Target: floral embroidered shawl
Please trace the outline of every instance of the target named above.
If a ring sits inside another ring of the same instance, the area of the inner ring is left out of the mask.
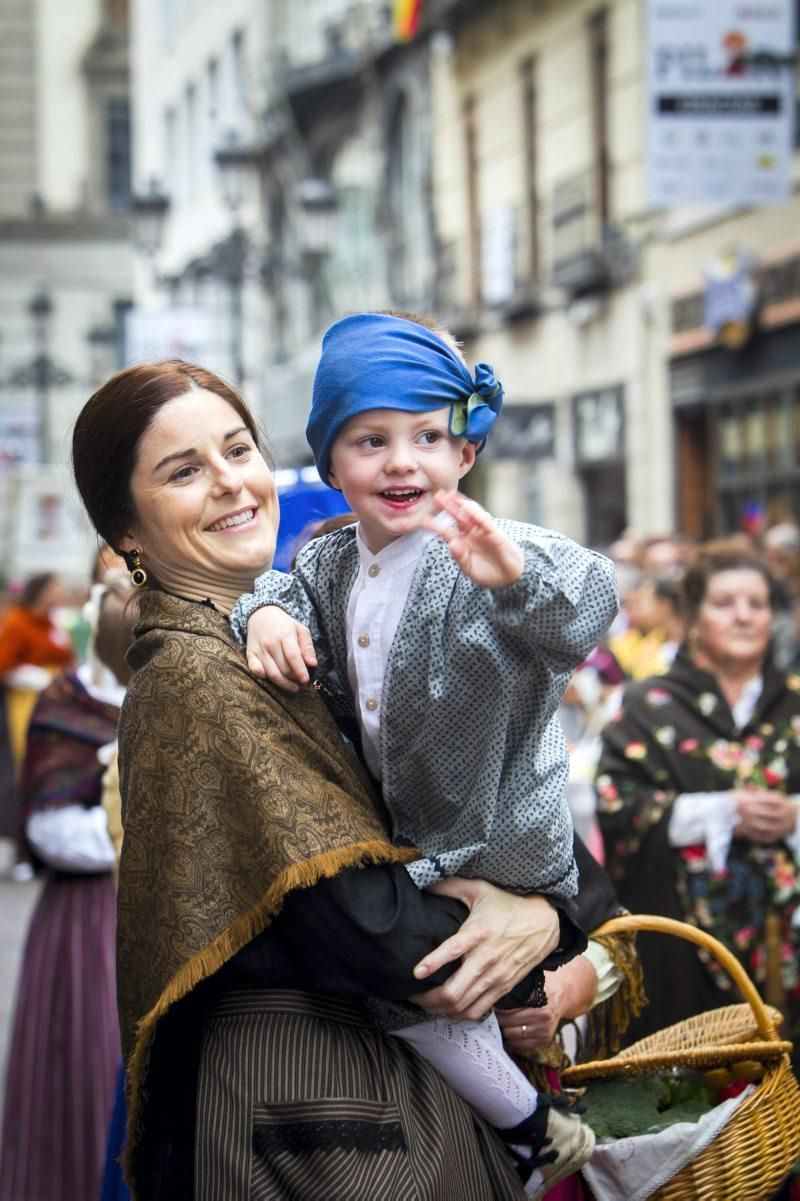
[[[621,901],[633,911],[661,913],[688,921],[712,933],[738,956],[750,974],[763,987],[766,974],[764,927],[769,912],[780,914],[782,929],[782,982],[790,1008],[800,1008],[800,933],[790,920],[800,901],[800,870],[785,843],[763,846],[734,838],[723,872],[711,871],[703,844],[673,849],[666,838],[671,804],[678,794],[729,790],[752,782],[790,795],[800,793],[800,674],[784,675],[767,663],[763,670],[764,685],[751,720],[739,731],[713,675],[695,667],[683,649],[668,673],[628,687],[619,717],[605,730],[597,781],[599,818],[606,846],[606,867],[617,887]],[[649,1026],[637,1029],[637,1036],[708,1007],[733,1002],[729,979],[702,951],[659,937],[639,938],[650,1002]],[[659,984],[647,974],[649,965]]]

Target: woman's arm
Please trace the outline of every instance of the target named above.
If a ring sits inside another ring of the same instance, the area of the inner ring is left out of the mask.
[[[375,996],[395,1000],[410,999],[421,987],[413,971],[422,957],[437,955],[441,966],[432,966],[425,980],[435,986],[445,985],[452,972],[452,960],[462,946],[468,963],[470,954],[504,938],[497,934],[501,915],[505,924],[522,901],[524,913],[546,913],[548,927],[554,911],[547,901],[533,906],[481,882],[454,881],[455,889],[465,885],[476,901],[482,896],[480,931],[467,919],[468,909],[454,896],[436,896],[416,888],[402,865],[389,865],[346,870],[309,888],[289,894],[278,920],[237,955],[237,964],[255,984],[269,985],[274,968],[272,940],[276,939],[293,962],[299,965],[310,989],[360,997]],[[531,952],[528,962],[515,962],[513,972],[498,974],[495,1000],[505,993],[507,980],[513,977],[516,987],[508,1003],[523,1004],[537,982],[531,970],[536,962]],[[437,1000],[437,991],[413,997],[425,1008],[427,994]],[[567,940],[575,928],[566,922]]]

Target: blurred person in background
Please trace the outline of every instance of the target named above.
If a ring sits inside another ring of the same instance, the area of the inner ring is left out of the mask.
[[[797,633],[800,622],[800,529],[794,522],[786,521],[772,526],[764,532],[762,541],[765,560],[775,581],[775,615],[773,623],[773,654],[778,667],[785,670],[800,658],[800,638]]]
[[[594,783],[601,746],[601,732],[618,711],[626,678],[615,658],[605,646],[600,645],[573,675],[558,714],[569,748],[569,773],[566,794],[576,831],[597,861],[603,863],[604,849],[596,818],[596,796]]]
[[[29,854],[45,881],[27,932],[11,1035],[0,1166],[0,1201],[92,1201],[98,1194],[120,1051],[114,977],[115,892],[113,874],[116,858],[100,799],[108,748],[113,746],[127,672],[123,654],[131,639],[132,612],[119,582],[93,598],[97,628],[94,647],[85,665],[56,677],[40,694],[32,716],[21,783],[25,839]]]
[[[789,1015],[795,1040],[800,1032],[800,980],[798,976],[800,929],[791,921],[800,901],[798,797],[800,790],[800,674],[783,675],[773,664],[769,651],[774,583],[762,559],[730,540],[702,546],[680,583],[688,635],[668,673],[628,687],[618,719],[605,729],[597,783],[599,820],[605,843],[606,865],[623,904],[633,911],[656,913],[690,922],[722,941],[739,959],[767,999]],[[629,1034],[637,1039],[696,1013],[732,1003],[731,983],[720,968],[687,942],[641,934],[638,941],[650,1003]]]
[[[7,712],[12,750],[17,771],[21,768],[24,755],[26,730],[38,692],[49,683],[54,673],[71,665],[74,660],[73,646],[68,636],[53,620],[52,611],[65,603],[66,593],[58,575],[47,573],[31,577],[24,587],[17,602],[6,610],[0,622],[0,682],[7,693]]]
[[[682,536],[674,534],[658,534],[644,539],[639,548],[638,564],[645,576],[658,580],[663,579],[673,579],[681,573],[686,563],[689,548]]]
[[[645,577],[627,593],[624,602],[629,621],[629,628],[609,638],[609,648],[626,676],[635,681],[667,671],[675,657],[682,635],[682,622],[678,607],[677,591],[674,583],[666,578]]]
[[[4,757],[0,798],[0,837],[17,841],[19,833],[19,813],[18,784],[24,758],[28,724],[39,693],[48,685],[55,673],[74,663],[74,651],[70,637],[53,621],[53,611],[63,605],[67,595],[59,577],[51,572],[32,576],[24,586],[17,600],[8,607],[0,618],[0,697],[2,704],[3,737],[0,752]],[[32,873],[29,865],[20,858],[16,846],[11,857],[19,860],[11,870],[12,879],[29,879]]]

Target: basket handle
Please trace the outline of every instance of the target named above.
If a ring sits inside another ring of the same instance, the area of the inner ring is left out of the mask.
[[[592,932],[592,937],[646,931],[673,935],[693,943],[709,952],[727,972],[742,995],[752,1008],[758,1029],[764,1039],[768,1041],[779,1041],[778,1033],[755,986],[736,957],[720,942],[705,932],[687,923],[673,919],[654,915],[630,914],[611,919]]]

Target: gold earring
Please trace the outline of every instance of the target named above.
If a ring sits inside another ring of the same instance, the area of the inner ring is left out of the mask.
[[[126,555],[126,563],[128,567],[130,575],[130,581],[133,587],[140,588],[146,584],[148,578],[146,570],[142,566],[140,558],[140,551],[135,548]]]
[[[697,650],[698,644],[698,633],[697,629],[693,627],[688,631],[687,640],[688,647],[690,654],[694,656]]]

